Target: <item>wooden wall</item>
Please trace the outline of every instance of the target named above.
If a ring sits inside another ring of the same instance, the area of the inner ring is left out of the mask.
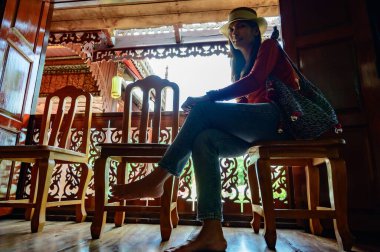
[[[24,129],[27,128],[32,109],[32,102],[35,91],[39,89],[38,84],[40,80],[39,76],[42,72],[42,66],[44,62],[44,55],[47,43],[47,38],[45,35],[49,33],[49,26],[47,20],[50,20],[53,10],[52,5],[49,1],[35,0],[9,0],[7,1],[2,1],[0,7],[1,18],[0,37],[0,145],[13,145],[25,142],[25,133]],[[3,162],[0,168],[0,174],[17,179],[17,169],[14,169],[14,165]],[[12,179],[7,179],[0,187],[4,189],[0,198],[10,198],[10,194],[14,192],[12,185]]]
[[[349,220],[351,228],[358,231],[380,230],[380,128],[380,80],[376,70],[374,44],[369,22],[367,7],[365,1],[357,0],[337,0],[333,1],[325,0],[280,0],[280,8],[285,49],[298,64],[305,75],[323,90],[336,109],[344,129],[343,137],[348,141],[343,153],[347,163],[348,175],[348,190]]]

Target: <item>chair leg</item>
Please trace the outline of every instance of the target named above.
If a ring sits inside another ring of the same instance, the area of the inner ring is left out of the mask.
[[[336,219],[334,219],[334,228],[337,241],[340,248],[346,251],[350,251],[353,245],[354,239],[352,235],[349,230],[347,214],[347,178],[345,161],[341,159],[331,159],[326,162],[327,166],[329,186],[329,190],[331,206],[335,210],[336,214]]]
[[[33,233],[42,231],[46,220],[46,207],[48,195],[49,188],[52,176],[52,173],[55,165],[55,161],[50,159],[44,159],[39,161],[38,168],[39,169],[38,174],[38,180],[37,195],[35,205],[35,211],[32,218],[31,223],[31,229]]]
[[[264,237],[266,241],[267,245],[269,249],[275,249],[276,241],[276,236],[275,215],[274,210],[273,195],[271,175],[271,168],[269,160],[260,158],[256,163],[256,167],[259,181],[264,217]]]
[[[91,168],[88,164],[81,164],[82,173],[81,175],[78,193],[78,198],[82,200],[80,205],[76,205],[76,222],[81,223],[79,222],[83,222],[86,219],[87,215],[85,208],[85,201],[86,191],[89,183],[93,174],[93,172]]]
[[[109,169],[110,169],[109,165],[108,158],[104,157],[100,157],[95,161],[94,170],[94,175],[95,197],[95,209],[94,214],[93,221],[91,225],[91,235],[93,239],[98,239],[104,227],[106,220],[107,211],[105,210],[105,206],[108,202],[109,177]]]
[[[127,183],[126,176],[126,166],[127,164],[125,160],[123,158],[122,160],[117,167],[117,184],[123,184]],[[114,222],[116,227],[120,227],[123,225],[125,218],[125,211],[115,211],[114,218]],[[123,200],[122,200],[118,202],[121,205],[125,205],[125,201]]]
[[[174,178],[174,183],[172,197],[172,202],[170,202],[176,206],[171,210],[171,219],[173,227],[174,228],[176,228],[178,224],[179,220],[178,210],[177,205],[178,194],[179,184],[179,178]]]
[[[164,192],[161,198],[160,220],[160,228],[162,241],[166,241],[170,238],[173,227],[171,217],[171,210],[172,196],[174,180],[174,177],[169,177],[166,181],[164,185]]]
[[[36,201],[36,192],[38,181],[38,160],[31,168],[31,179],[30,190],[29,203],[35,203]],[[25,215],[25,220],[30,221],[32,217],[34,212],[34,208],[26,208]]]
[[[252,208],[253,218],[251,222],[251,226],[256,234],[259,233],[261,219],[261,215],[260,214],[256,212],[255,206],[261,205],[260,204],[260,199],[258,182],[257,177],[256,168],[254,164],[253,164],[248,167],[248,182],[251,194],[251,202]]]
[[[319,205],[320,190],[319,183],[320,183],[319,168],[315,166],[313,166],[311,162],[305,167],[306,175],[307,194],[308,204],[308,209],[311,210],[316,210]],[[313,218],[308,220],[310,221],[309,222],[311,233],[315,235],[321,235],[323,230],[323,228],[321,224],[319,219]]]
[[[172,203],[176,205],[175,206],[173,210],[171,212],[171,219],[173,228],[176,228],[178,225],[179,221],[179,217],[177,207],[177,203],[175,202]]]

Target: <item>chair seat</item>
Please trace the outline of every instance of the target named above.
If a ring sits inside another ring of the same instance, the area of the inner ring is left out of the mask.
[[[340,145],[345,144],[345,140],[344,139],[334,138],[331,138],[327,139],[307,140],[295,140],[275,141],[260,141],[252,144],[252,146],[259,147],[309,147],[313,147],[324,146],[322,147],[329,146]]]
[[[171,145],[167,144],[149,143],[100,143],[96,146],[98,146],[102,148],[102,150],[106,148],[120,148],[124,147],[129,148],[144,148],[148,149],[153,148],[159,148],[164,146],[167,147]]]
[[[259,158],[278,159],[306,159],[313,158],[316,162],[320,162],[325,158],[338,158],[340,154],[339,153],[339,147],[345,144],[345,140],[337,138],[331,138],[329,139],[307,140],[298,140],[276,141],[267,141],[257,142],[253,144],[251,148],[249,148],[248,152],[251,158],[251,161],[254,162]]]
[[[15,146],[0,146],[0,159],[5,159],[10,158],[15,161],[32,162],[27,160],[36,160],[46,158],[51,158],[57,160],[61,160],[77,162],[78,160],[87,159],[87,155],[84,153],[58,147],[45,145],[19,145]]]
[[[101,155],[102,157],[135,158],[142,157],[146,158],[159,159],[163,156],[167,149],[170,145],[166,144],[148,143],[138,144],[130,143],[132,144],[126,143],[104,143],[98,145],[101,149]]]

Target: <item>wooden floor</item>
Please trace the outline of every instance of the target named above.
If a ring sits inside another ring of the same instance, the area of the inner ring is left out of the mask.
[[[33,251],[46,252],[55,251],[102,251],[106,252],[110,251],[121,252],[150,252],[159,251],[183,243],[190,235],[195,233],[199,230],[200,226],[191,226],[181,225],[173,231],[171,238],[168,242],[161,243],[159,225],[145,224],[127,224],[120,228],[115,228],[113,224],[108,222],[100,240],[91,240],[90,229],[90,222],[78,223],[67,221],[48,221],[42,233],[30,233],[30,222],[21,220],[9,219],[4,219],[0,221],[0,252]],[[298,230],[290,230],[278,229],[277,251],[285,252],[290,251],[304,252],[309,251],[337,251],[338,249],[335,240],[311,235]],[[237,228],[225,227],[224,232],[228,243],[228,247],[227,251],[233,252],[258,251],[269,251],[261,234],[256,236],[250,228]],[[377,248],[373,247],[356,245],[352,251],[380,251],[380,247]]]

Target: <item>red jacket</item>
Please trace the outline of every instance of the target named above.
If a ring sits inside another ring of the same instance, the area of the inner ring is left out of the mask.
[[[289,85],[290,85],[296,89],[298,88],[297,76],[294,72],[292,67],[283,54],[278,46],[278,42],[272,39],[267,39],[260,46],[256,60],[249,74],[232,84],[222,89],[215,91],[211,91],[207,93],[211,100],[228,100],[246,95],[249,103],[262,103],[269,102],[266,90],[266,81],[269,75],[272,75]]]

